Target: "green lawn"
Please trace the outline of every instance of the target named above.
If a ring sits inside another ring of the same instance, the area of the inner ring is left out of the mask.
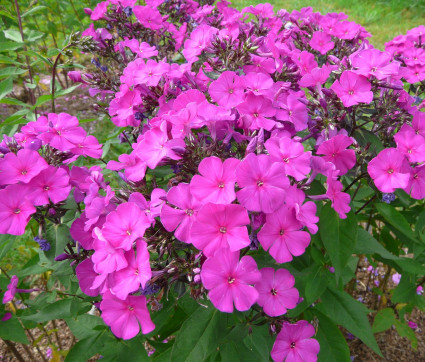
[[[271,0],[269,1],[274,7],[275,12],[282,8],[290,11],[309,6],[313,7],[313,11],[318,11],[324,14],[330,12],[344,12],[349,16],[349,20],[357,22],[366,28],[373,36],[371,42],[376,46],[383,49],[385,43],[400,34],[404,34],[408,30],[419,25],[425,25],[425,0],[379,0],[377,1],[369,0],[288,0],[282,1]],[[232,3],[239,9],[247,6],[267,1],[249,0],[236,0]]]

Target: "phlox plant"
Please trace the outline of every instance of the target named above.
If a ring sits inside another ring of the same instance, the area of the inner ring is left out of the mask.
[[[370,33],[341,13],[319,14],[308,8],[289,13],[264,3],[237,11],[228,1],[148,0],[141,6],[134,0],[108,0],[85,12],[94,22],[80,34],[79,49],[93,60],[85,70],[69,72],[70,79],[88,89],[98,112],[109,116],[116,133],[102,145],[80,125],[77,118],[65,113],[46,113],[2,141],[0,151],[0,233],[19,236],[30,230],[41,247],[38,256],[23,271],[15,270],[2,302],[23,301],[28,308],[16,311],[6,323],[44,322],[50,319],[64,319],[78,341],[66,356],[66,361],[85,360],[98,353],[108,360],[130,360],[208,361],[350,361],[350,352],[343,333],[350,332],[377,354],[383,356],[373,334],[394,326],[411,340],[414,349],[418,340],[404,318],[415,308],[424,308],[425,214],[425,112],[425,26],[415,28],[389,42],[383,52],[369,43]],[[51,283],[31,298],[33,290],[21,289],[28,274],[52,270]],[[377,272],[374,288],[359,282],[358,273],[367,262]],[[51,297],[53,286],[59,291]]]

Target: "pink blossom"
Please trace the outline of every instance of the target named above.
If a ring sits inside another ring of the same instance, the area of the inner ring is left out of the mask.
[[[92,288],[95,280],[98,275],[94,270],[94,265],[90,258],[80,263],[76,268],[76,273],[80,288],[84,294],[94,297],[98,296],[100,292],[99,288]]]
[[[252,55],[251,56],[252,65],[245,65],[243,68],[245,74],[252,73],[260,73],[271,74],[275,72],[276,70],[276,66],[274,58]]]
[[[120,91],[115,94],[115,98],[111,102],[109,106],[109,114],[112,116],[111,120],[115,125],[119,127],[132,126],[136,127],[140,125],[140,120],[135,120],[135,113],[137,112],[138,108],[137,108],[142,102],[140,91],[136,89],[132,89],[126,84],[122,84],[120,87]]]
[[[37,152],[30,149],[20,149],[15,156],[15,153],[10,152],[5,155],[3,159],[0,159],[0,185],[13,184],[20,182],[25,183],[29,182],[42,171],[48,167],[48,165],[44,159]]]
[[[92,230],[94,227],[86,231],[84,228],[85,226],[85,222],[88,221],[84,211],[79,218],[75,219],[70,229],[70,233],[72,238],[76,241],[81,244],[82,247],[86,250],[92,250],[93,248],[94,239],[92,236]]]
[[[383,150],[374,158],[370,161],[367,168],[369,173],[378,189],[383,192],[393,192],[397,188],[405,188],[408,184],[409,180],[410,168],[404,155],[398,150],[394,148],[388,148]]]
[[[201,25],[195,28],[190,34],[190,38],[184,42],[184,48],[182,52],[186,59],[190,63],[194,62],[199,58],[197,57],[210,43],[211,39],[219,30],[215,28],[205,24],[201,24]]]
[[[190,190],[193,196],[194,196],[205,203],[209,202],[217,204],[230,204],[236,197],[234,189],[236,180],[235,170],[240,161],[234,158],[228,158],[223,162],[217,157],[214,156],[203,159],[199,165],[198,168],[200,175],[193,176],[190,185]]]
[[[284,165],[286,175],[293,176],[298,181],[304,179],[311,169],[310,166],[311,151],[305,152],[304,147],[301,143],[293,140],[288,137],[272,137],[265,142],[265,146],[270,155],[271,161],[280,162]]]
[[[0,234],[21,235],[25,233],[25,229],[31,215],[36,212],[35,207],[30,203],[26,197],[26,187],[19,185],[12,185],[8,186],[4,189],[0,190]]]
[[[154,224],[155,222],[155,217],[159,217],[163,204],[165,203],[166,195],[166,191],[159,188],[155,188],[152,192],[150,197],[151,197],[150,201],[147,201],[144,196],[140,193],[135,192],[131,194],[129,198],[129,202],[135,203],[140,209],[144,211],[150,222]]]
[[[146,298],[143,296],[129,296],[124,300],[117,298],[109,292],[106,292],[103,296],[102,302],[100,304],[100,309],[102,313],[102,318],[107,325],[110,326],[114,335],[125,340],[131,339],[137,335],[141,329],[143,334],[147,334],[154,330],[155,326],[150,317],[146,302]]]
[[[108,240],[111,245],[116,248],[121,248],[125,250],[129,250],[136,239],[143,237],[146,230],[150,225],[150,223],[146,216],[136,204],[128,202],[119,205],[116,210],[108,214],[104,225],[102,231],[103,236]]]
[[[279,269],[275,271],[273,268],[264,268],[260,270],[261,274],[261,280],[254,285],[259,294],[257,302],[263,309],[266,314],[272,317],[276,317],[285,314],[287,310],[295,307],[299,299],[299,291],[294,287],[295,279],[286,269]]]
[[[63,169],[50,166],[48,168],[42,171],[28,184],[29,192],[27,196],[30,201],[36,206],[49,204],[49,198],[53,204],[66,200],[71,189],[71,185],[69,183],[69,178],[68,173]]]
[[[300,361],[309,362],[317,362],[317,355],[320,349],[320,346],[317,340],[310,338],[315,335],[315,331],[314,327],[304,320],[301,320],[294,324],[284,322],[282,329],[278,335],[272,349],[271,354],[274,362],[302,362]]]
[[[300,81],[299,82],[300,87],[313,87],[320,86],[325,83],[329,77],[331,71],[329,67],[324,66],[321,68],[316,68],[312,69],[309,73],[304,74]]]
[[[276,210],[279,206],[283,204],[285,195],[285,189],[289,186],[289,182],[285,174],[285,166],[281,163],[273,162],[270,156],[264,155],[255,155],[251,153],[240,163],[236,170],[236,177],[238,185],[241,189],[236,195],[240,203],[250,211],[261,211],[266,213],[270,213]]]
[[[330,35],[325,33],[321,31],[317,31],[315,32],[314,32],[309,44],[313,49],[321,53],[321,54],[325,54],[329,51],[334,48],[335,45]]]
[[[224,248],[229,248],[232,252],[237,251],[249,245],[250,243],[248,232],[246,227],[250,222],[246,209],[240,205],[235,204],[225,205],[217,205],[208,203],[199,210],[196,220],[193,224],[191,230],[191,241],[195,247],[201,250],[208,257],[213,256],[215,251]]]
[[[86,156],[98,159],[101,158],[102,154],[102,146],[94,136],[89,135],[82,140],[82,142],[77,143],[74,148],[69,149],[73,154],[78,155]]]
[[[394,139],[397,145],[397,149],[406,156],[411,163],[421,163],[425,161],[425,139],[420,135],[416,134],[413,128],[405,124],[402,129],[396,135],[395,133]]]
[[[338,214],[341,219],[345,219],[347,214],[351,209],[349,205],[351,200],[349,194],[342,192],[343,188],[342,183],[332,176],[327,177],[327,188],[326,195],[331,201],[331,205]]]
[[[300,69],[301,76],[311,72],[314,69],[318,67],[318,65],[315,59],[314,55],[306,51],[302,51],[294,60],[297,64]]]
[[[419,200],[425,199],[425,169],[424,165],[420,165],[413,168],[411,167],[409,180],[407,185],[404,189],[405,192],[409,193],[412,198]]]
[[[373,76],[380,80],[385,79],[393,75],[396,75],[399,71],[400,66],[399,63],[393,62],[390,63],[392,56],[386,52],[382,52],[377,49],[365,49],[360,52],[356,53],[356,55],[352,57],[352,64],[354,68],[354,72],[365,76],[369,78]]]
[[[342,134],[340,134],[324,142],[320,145],[317,151],[317,154],[324,155],[324,159],[328,162],[332,162],[339,171],[339,175],[343,175],[347,173],[356,163],[356,158],[355,151],[350,149],[345,149],[350,146],[353,142],[352,138],[349,137]]]
[[[2,303],[5,304],[13,300],[14,297],[17,291],[17,286],[19,281],[17,276],[15,275],[13,275],[10,280],[10,282],[7,286],[7,289],[3,297]]]
[[[166,230],[171,232],[171,231],[175,230],[174,234],[176,238],[183,242],[190,243],[190,230],[198,211],[202,204],[202,203],[191,195],[189,184],[181,183],[177,186],[173,187],[168,191],[167,198],[168,203],[177,207],[177,209],[167,205],[163,205],[161,211],[161,222]]]
[[[95,21],[104,18],[102,17],[106,14],[108,5],[109,5],[110,1],[104,1],[99,3],[98,3],[91,13],[90,19]]]
[[[48,126],[49,124],[48,132],[42,133],[38,136],[43,142],[44,144],[48,144],[53,147],[61,151],[67,151],[83,141],[86,136],[86,133],[84,129],[78,126],[78,120],[77,118],[66,113],[61,113],[57,114],[53,113],[48,113]]]
[[[147,166],[145,161],[144,161],[137,155],[135,151],[130,154],[121,154],[118,158],[119,162],[114,160],[109,161],[106,167],[108,169],[117,171],[124,169],[124,174],[127,180],[136,182],[142,180],[146,174],[146,170]]]
[[[245,101],[236,106],[236,108],[240,114],[244,122],[248,126],[242,128],[248,128],[254,130],[263,128],[269,131],[275,126],[276,122],[268,118],[273,117],[276,113],[276,109],[272,106],[272,102],[267,98],[263,96],[257,96],[252,94],[248,94],[245,99]]]
[[[144,42],[138,43],[140,42],[136,39],[131,39],[123,41],[122,40],[123,45],[129,48],[133,53],[137,54],[139,58],[148,58],[159,55],[158,54],[158,50],[156,50],[156,47]],[[118,48],[116,44],[115,49],[115,51],[118,51]]]
[[[149,253],[147,249],[147,243],[140,239],[136,241],[136,257],[133,249],[128,250],[125,255],[127,260],[128,265],[126,268],[114,273],[111,282],[112,286],[111,290],[118,298],[123,300],[127,298],[128,294],[137,290],[142,286],[144,288],[146,284],[150,279],[152,275],[149,260]]]
[[[250,72],[244,77],[245,87],[249,90],[256,95],[267,95],[269,90],[273,87],[274,83],[272,78],[268,74],[259,72]]]
[[[162,16],[158,10],[154,8],[147,6],[136,6],[132,9],[138,21],[145,27],[154,30],[159,30],[162,26],[163,20]]]
[[[294,126],[296,131],[301,131],[307,128],[308,114],[306,105],[299,100],[300,98],[297,93],[286,93],[278,98],[277,104],[280,106],[281,110],[278,110],[276,114],[276,118],[280,120],[285,121],[291,122]]]
[[[401,278],[401,274],[397,273],[396,273],[392,275],[392,280],[395,285],[398,285],[400,282]]]
[[[369,104],[373,99],[373,93],[371,90],[371,85],[367,78],[361,75],[359,75],[351,71],[344,71],[341,76],[340,79],[335,81],[331,87],[335,92],[342,102],[345,107],[349,107],[360,103],[364,103]]]
[[[121,82],[126,84],[128,86],[139,85],[154,86],[154,87],[158,85],[164,73],[167,73],[170,69],[170,65],[162,61],[160,62],[150,59],[146,62],[142,59],[138,58],[128,64],[123,73],[121,77]]]
[[[415,133],[420,135],[425,138],[425,113],[421,112],[417,112],[413,115],[412,124],[412,128],[414,129]],[[403,129],[404,125],[402,128]]]
[[[238,76],[235,72],[230,71],[226,71],[221,74],[219,78],[211,83],[208,91],[211,96],[212,100],[218,103],[219,105],[229,109],[238,105],[243,101],[244,90],[245,86],[242,78]]]
[[[273,213],[266,216],[266,222],[260,231],[257,236],[260,243],[265,250],[269,250],[270,255],[279,263],[291,262],[294,256],[298,256],[303,254],[310,242],[310,235],[306,232],[300,230],[302,225],[295,217],[295,212],[284,205]]]
[[[220,249],[215,253],[214,257],[209,258],[204,262],[201,272],[201,279],[205,288],[209,290],[208,296],[215,307],[220,311],[229,313],[233,312],[233,303],[238,311],[247,311],[256,301],[258,297],[258,292],[252,285],[261,280],[261,275],[254,260],[251,256],[244,256],[239,260],[239,252],[232,252],[226,249]]]
[[[176,160],[182,158],[173,150],[176,149],[184,150],[185,146],[183,139],[169,139],[167,132],[167,123],[163,122],[160,126],[152,129],[145,133],[143,138],[137,145],[134,152],[153,170],[163,158],[167,157]]]

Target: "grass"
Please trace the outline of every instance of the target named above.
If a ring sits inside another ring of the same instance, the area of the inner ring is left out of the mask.
[[[287,0],[283,1],[275,0],[268,0],[274,7],[275,12],[283,8],[289,11],[302,9],[300,8],[311,6],[314,11],[318,11],[323,14],[330,12],[343,12],[349,16],[348,20],[361,24],[368,31],[372,34],[371,43],[382,50],[384,48],[384,44],[400,34],[404,34],[408,30],[420,25],[425,25],[425,0],[379,0],[375,1],[371,0]],[[247,6],[265,2],[268,1],[246,0],[234,0],[233,5],[240,9]]]

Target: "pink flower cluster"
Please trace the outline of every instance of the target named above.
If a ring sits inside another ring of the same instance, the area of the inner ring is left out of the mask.
[[[31,215],[37,212],[36,207],[49,208],[66,200],[73,186],[72,171],[67,165],[75,160],[80,156],[96,158],[101,158],[101,146],[94,136],[89,136],[83,128],[79,126],[77,118],[65,113],[56,114],[50,113],[46,116],[41,116],[34,122],[29,122],[11,138],[6,136],[0,145],[3,156],[0,160],[0,233],[5,234],[19,235],[23,234]]]

